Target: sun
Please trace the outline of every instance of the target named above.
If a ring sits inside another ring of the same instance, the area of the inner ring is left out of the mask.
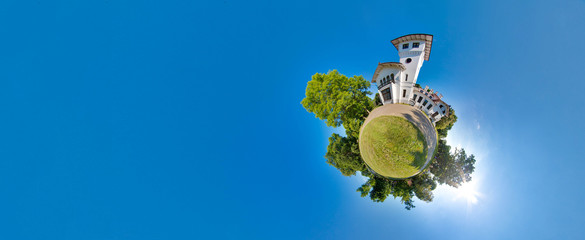
[[[463,198],[467,200],[468,204],[476,204],[478,201],[478,197],[482,196],[481,195],[477,190],[477,186],[473,181],[471,182],[467,182],[458,188],[457,189],[457,194],[458,192],[456,199]]]

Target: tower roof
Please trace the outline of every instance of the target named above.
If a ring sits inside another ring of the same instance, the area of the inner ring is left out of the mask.
[[[410,34],[408,35],[402,36],[395,39],[391,41],[397,50],[399,49],[399,44],[403,42],[415,40],[418,40],[425,41],[425,46],[426,44],[425,51],[425,60],[427,61],[429,60],[432,44],[433,39],[433,35],[427,34]]]
[[[403,71],[407,69],[406,68],[402,63],[398,62],[385,62],[383,63],[379,63],[376,69],[371,82],[373,82],[375,83],[378,76],[381,70],[388,67],[390,68],[391,67],[398,68]]]

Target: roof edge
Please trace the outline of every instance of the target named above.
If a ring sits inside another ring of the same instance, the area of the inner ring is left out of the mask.
[[[410,34],[399,37],[392,40],[391,42],[395,47],[398,51],[399,49],[399,44],[406,41],[417,40],[421,40],[426,42],[425,53],[425,60],[427,61],[429,60],[432,47],[432,44],[434,36],[430,34],[418,33],[414,33],[416,34]]]
[[[383,63],[379,63],[376,69],[371,81],[372,83],[376,83],[376,79],[378,76],[381,70],[385,67],[397,67],[401,69],[402,71],[406,70],[406,68],[403,63],[397,62],[385,62]]]

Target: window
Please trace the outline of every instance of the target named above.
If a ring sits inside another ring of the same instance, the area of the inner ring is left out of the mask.
[[[423,98],[424,97],[420,96],[417,102],[420,103],[422,100]]]
[[[405,81],[408,81],[408,74],[406,74]]]
[[[407,58],[406,61],[406,63],[408,63],[412,62],[412,59],[411,58]]]
[[[403,90],[403,98],[404,98],[406,94],[406,90]]]
[[[387,101],[391,99],[391,97],[390,88],[388,88],[384,90],[383,89],[382,94],[384,101]]]
[[[417,96],[418,95],[414,94],[413,99],[413,101],[416,100]]]
[[[392,73],[390,78],[393,80],[394,80],[394,73],[393,75]]]
[[[442,109],[443,107],[443,105],[438,106]]]
[[[409,44],[407,43],[405,44],[403,44],[403,49],[407,49],[409,46]]]
[[[413,48],[418,48],[419,47],[419,43],[418,42],[414,42],[416,43],[413,43]]]
[[[425,100],[422,105],[422,106],[426,106],[426,105],[428,102],[429,101],[425,99]]]
[[[433,105],[431,104],[429,104],[427,108],[427,110],[430,110],[431,109]]]
[[[442,112],[444,116],[446,111],[444,109]]]
[[[431,117],[435,118],[438,114],[438,112],[436,112],[432,114]]]
[[[390,78],[391,79],[389,75],[385,77],[381,80],[381,85],[379,86],[383,86],[382,87],[390,83],[391,82]]]

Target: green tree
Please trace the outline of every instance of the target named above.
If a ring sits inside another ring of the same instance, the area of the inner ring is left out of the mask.
[[[437,129],[438,134],[440,138],[444,138],[446,137],[448,132],[453,126],[457,120],[457,117],[453,108],[449,108],[449,115],[450,116],[441,118],[436,124],[435,128]]]
[[[329,139],[329,143],[325,157],[327,159],[327,163],[333,166],[339,170],[344,176],[348,176],[355,175],[357,171],[362,171],[360,172],[368,171],[365,164],[361,157],[357,140],[352,138],[343,137],[339,135],[334,133]]]
[[[437,188],[437,182],[433,179],[431,174],[427,171],[425,171],[412,178],[412,184],[414,187],[414,192],[417,198],[423,201],[427,202],[431,202],[433,199],[433,195],[432,191]]]
[[[359,127],[373,108],[374,104],[368,96],[369,92],[370,83],[361,76],[356,76],[349,78],[344,75],[340,74],[336,69],[325,74],[317,73],[312,76],[312,80],[308,82],[306,90],[306,97],[300,102],[306,110],[315,114],[317,118],[324,120],[328,126],[337,127],[343,125],[346,130],[352,131],[352,136],[355,136],[355,132],[359,132]]]
[[[408,180],[395,180],[390,182],[392,182],[392,189],[391,193],[394,197],[395,198],[400,198],[402,204],[403,203],[404,204],[406,209],[409,210],[415,207],[413,204],[415,195],[414,192],[414,188],[416,188],[412,185],[412,181]]]
[[[474,155],[467,155],[464,149],[456,149],[454,154],[453,155],[454,161],[457,167],[459,174],[456,175],[456,178],[452,179],[453,182],[464,183],[472,180],[471,174],[474,173],[476,160]]]
[[[372,186],[374,179],[373,177],[372,177],[368,179],[361,187],[356,190],[359,192],[360,192],[361,197],[365,197],[369,195],[372,188]]]
[[[379,95],[379,93],[376,93],[373,100],[374,101],[374,105],[377,107],[378,106],[382,106],[383,104]]]
[[[414,207],[414,197],[429,203],[433,198],[433,191],[439,183],[457,187],[463,183],[471,180],[471,174],[474,170],[475,159],[473,155],[468,156],[463,149],[455,149],[453,154],[450,147],[445,140],[439,140],[432,162],[427,170],[411,178],[404,180],[393,180],[379,176],[371,172],[361,157],[358,142],[360,128],[368,114],[374,107],[383,105],[377,92],[374,99],[368,98],[370,83],[361,76],[356,76],[349,78],[334,70],[324,74],[316,73],[306,87],[306,96],[301,102],[307,111],[315,114],[317,118],[324,120],[328,126],[338,127],[343,126],[346,130],[347,138],[335,133],[330,138],[325,157],[327,163],[335,167],[345,176],[352,176],[359,172],[368,179],[357,191],[363,197],[369,196],[373,202],[384,202],[391,194],[394,198],[398,198],[408,211]],[[457,120],[454,109],[450,108],[450,116],[443,118],[435,125],[440,137],[444,138]]]
[[[424,201],[432,201],[432,191],[436,186],[436,184],[429,175],[425,175],[415,180],[411,179],[405,180],[392,180],[374,175],[370,175],[369,180],[364,183],[361,187],[357,189],[361,196],[365,197],[369,195],[371,200],[375,202],[384,202],[390,194],[395,198],[399,198],[401,202],[405,205],[405,208],[409,210],[415,207],[414,204],[414,196]]]
[[[373,176],[370,180],[374,179],[371,183],[372,187],[369,195],[371,199],[375,202],[384,202],[384,201],[392,192],[391,180],[384,178],[376,176]]]
[[[435,180],[441,184],[446,184],[453,187],[457,187],[466,182],[471,180],[471,174],[475,169],[474,165],[476,161],[474,155],[467,155],[464,149],[456,149],[453,154],[450,151],[451,147],[447,145],[445,140],[439,140],[437,147],[438,148],[430,167],[430,171],[433,175]]]
[[[356,145],[358,141],[360,129],[365,119],[349,119],[343,125],[346,131],[346,135],[356,141]]]
[[[370,173],[367,167],[363,162],[359,154],[359,147],[354,145],[355,142],[347,138],[334,134],[330,139],[330,145],[328,149],[328,162],[340,170],[344,175],[348,176],[353,175],[360,171],[362,175],[369,178],[363,185],[356,190],[363,197],[369,196],[372,201],[377,202],[384,202],[390,196],[400,199],[401,203],[409,210],[415,207],[414,202],[414,197],[426,202],[430,202],[434,199],[433,192],[439,184],[446,184],[453,187],[458,187],[462,184],[471,180],[471,174],[474,170],[474,165],[476,161],[473,155],[468,156],[464,149],[457,149],[451,154],[451,147],[447,145],[445,140],[439,140],[434,158],[429,167],[429,169],[411,178],[403,180],[392,180]]]

